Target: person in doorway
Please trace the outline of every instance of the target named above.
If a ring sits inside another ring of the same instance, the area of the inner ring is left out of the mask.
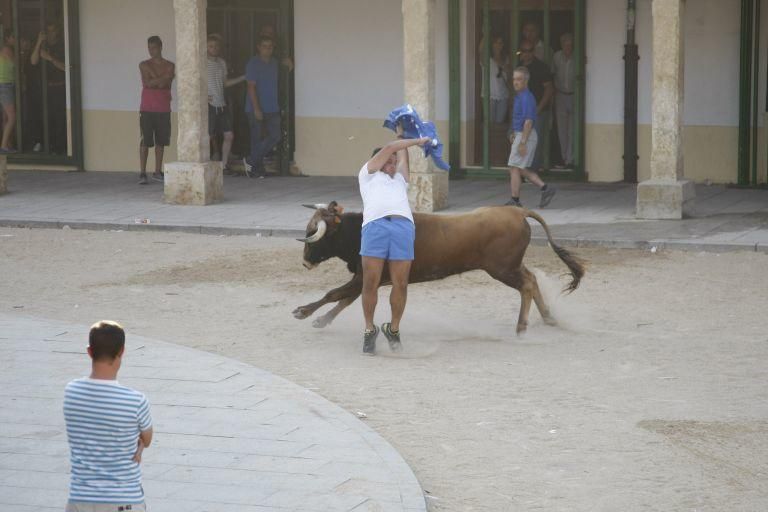
[[[2,108],[2,141],[0,144],[0,153],[12,153],[16,151],[11,146],[13,136],[16,125],[16,91],[15,87],[16,75],[15,46],[17,42],[13,33],[9,32],[5,34],[2,48],[0,50],[0,105]]]
[[[125,331],[117,322],[99,321],[90,328],[87,351],[91,361],[90,377],[79,378],[68,383],[65,389],[63,410],[70,452],[71,474],[67,512],[130,510],[134,512],[146,511],[140,466],[143,450],[150,446],[153,436],[149,402],[142,393],[118,383],[117,375],[121,367],[125,350]]]
[[[250,131],[250,156],[243,159],[246,175],[250,177],[266,178],[266,170],[264,164],[264,156],[281,140],[281,114],[278,99],[279,64],[273,57],[275,45],[273,38],[260,35],[257,46],[257,55],[251,57],[246,66],[245,78],[247,83],[245,111],[249,121]]]
[[[537,106],[537,115],[535,129],[540,136],[546,136],[549,132],[550,112],[554,90],[551,71],[545,64],[534,55],[534,46],[530,41],[524,40],[521,44],[518,53],[520,60],[518,65],[526,67],[530,72],[529,88],[536,100]],[[532,165],[535,170],[541,170],[543,157],[542,152],[543,143],[537,147]]]
[[[515,92],[512,117],[509,134],[509,139],[512,145],[508,162],[510,177],[511,198],[505,205],[522,207],[520,200],[520,190],[523,177],[541,189],[540,207],[545,207],[550,203],[556,192],[555,188],[544,183],[535,171],[531,167],[538,140],[538,135],[535,127],[537,115],[536,99],[529,88],[530,72],[526,67],[522,66],[515,69],[513,73],[513,85]]]
[[[566,33],[560,36],[561,49],[553,55],[553,67],[555,94],[555,112],[562,163],[554,167],[559,168],[571,168],[573,164],[573,151],[572,147],[573,131],[573,101],[575,89],[575,64],[573,56],[573,37],[571,33]]]
[[[508,82],[510,61],[508,53],[505,50],[505,42],[503,37],[499,36],[494,36],[491,40],[491,55],[488,68],[482,65],[483,80],[490,78],[489,84],[490,100],[490,118],[493,123],[503,124],[507,117],[510,92]],[[479,49],[479,54],[482,56],[484,42],[481,38]],[[480,96],[484,98],[485,89],[483,83]]]
[[[391,349],[395,351],[401,350],[400,322],[406,306],[408,280],[411,264],[414,258],[415,226],[408,198],[409,164],[407,148],[416,145],[422,145],[432,142],[428,136],[418,139],[403,139],[391,142],[382,148],[375,149],[371,158],[363,165],[358,176],[359,186],[363,204],[363,216],[361,250],[363,277],[362,299],[365,327],[363,338],[363,353],[374,356],[376,339],[380,331],[374,323],[374,315],[378,297],[378,289],[385,263],[387,263],[392,286],[390,295],[391,321],[382,325],[381,330],[387,338]]]
[[[162,165],[164,153],[164,147],[170,145],[171,125],[170,115],[171,109],[171,85],[175,75],[175,64],[163,58],[162,53],[163,44],[159,36],[148,37],[148,51],[150,58],[140,63],[139,67],[142,83],[142,88],[140,110],[140,177],[139,184],[144,185],[148,183],[146,170],[149,148],[155,147],[155,168],[153,179],[163,181]]]
[[[260,28],[258,36],[261,37],[267,37],[273,40],[274,44],[275,44],[274,53],[275,58],[279,60],[283,66],[285,66],[289,71],[293,71],[294,67],[294,63],[292,57],[289,55],[285,54],[285,43],[279,38],[274,25],[266,24]]]
[[[523,24],[521,32],[521,43],[526,42],[530,43],[533,48],[533,53],[535,57],[541,61],[545,61],[545,49],[543,41],[541,39],[539,25],[531,20]]]
[[[208,124],[209,134],[212,139],[218,136],[222,136],[221,153],[221,159],[224,173],[230,173],[228,165],[231,148],[234,137],[231,114],[227,105],[224,92],[225,88],[239,83],[244,80],[244,76],[230,79],[227,78],[228,73],[226,61],[220,57],[222,44],[222,37],[217,34],[210,34],[207,40],[207,69],[208,91]]]
[[[45,63],[46,88],[48,113],[47,118],[49,130],[49,151],[55,154],[67,154],[67,148],[66,79],[66,52],[60,23],[52,21],[46,24],[46,30],[38,35],[38,41],[30,57],[30,63],[36,67],[42,59]]]

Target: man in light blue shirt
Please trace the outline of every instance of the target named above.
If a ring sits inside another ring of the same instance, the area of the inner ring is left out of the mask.
[[[142,512],[146,510],[141,482],[140,462],[143,450],[151,444],[153,433],[149,404],[144,394],[116,382],[117,374],[120,368],[125,345],[125,332],[117,322],[101,321],[92,326],[89,335],[88,353],[93,363],[90,377],[73,380],[66,387],[63,407],[70,450],[71,476],[69,496],[66,512],[114,512],[123,511]]]

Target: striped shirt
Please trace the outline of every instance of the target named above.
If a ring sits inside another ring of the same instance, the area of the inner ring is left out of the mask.
[[[213,58],[209,56],[207,59],[207,75],[209,104],[214,107],[224,107],[226,103],[224,94],[224,90],[228,72],[226,62],[220,57]]]
[[[71,382],[66,386],[64,400],[64,413],[70,450],[71,476],[69,502],[80,502],[127,504],[144,503],[140,465],[132,460],[137,448],[139,433],[149,429],[152,423],[147,399],[142,393],[121,385],[117,381],[82,378]]]

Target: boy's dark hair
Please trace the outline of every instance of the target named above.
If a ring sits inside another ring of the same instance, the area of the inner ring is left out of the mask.
[[[89,346],[91,349],[91,354],[94,361],[101,360],[114,360],[124,347],[125,341],[125,333],[123,327],[115,321],[103,320],[92,325],[89,335]]]
[[[154,35],[149,37],[147,41],[149,46],[149,44],[157,44],[162,47],[163,45],[162,41],[160,37],[156,35]]]
[[[374,149],[371,155],[371,158],[377,154],[378,152],[382,150],[382,147],[378,147]]]

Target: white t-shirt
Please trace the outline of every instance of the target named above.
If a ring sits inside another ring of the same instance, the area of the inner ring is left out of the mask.
[[[399,215],[407,218],[414,222],[408,198],[408,184],[400,173],[395,173],[393,178],[385,173],[378,171],[370,174],[366,161],[359,174],[359,183],[360,191],[363,202],[363,226],[372,221],[390,215]]]
[[[213,58],[207,57],[207,78],[208,86],[209,104],[214,107],[222,107],[226,106],[226,102],[224,94],[224,89],[228,72],[226,62],[219,57]]]

